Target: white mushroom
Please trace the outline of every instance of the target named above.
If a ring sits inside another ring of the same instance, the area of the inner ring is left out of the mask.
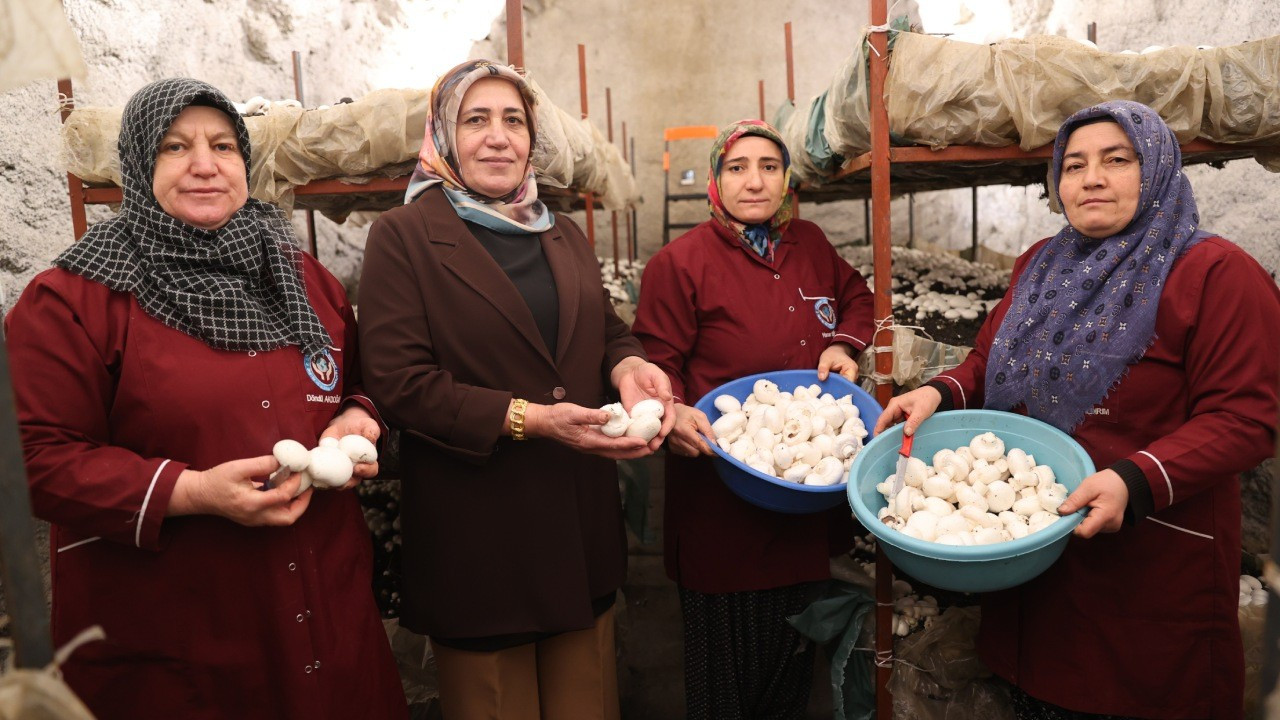
[[[1034,458],[1030,456],[1023,450],[1019,448],[1013,448],[1008,450],[1006,457],[1011,474],[1015,476],[1021,473],[1030,472],[1034,466]]]
[[[323,447],[327,447],[338,448],[338,439],[331,437],[324,437],[319,440],[319,446]]]
[[[974,437],[969,444],[969,448],[975,458],[993,462],[1000,458],[1004,452],[1004,442],[992,432],[987,432]]]
[[[1008,484],[1002,481],[997,481],[987,484],[986,498],[991,512],[998,513],[1011,508],[1016,498],[1014,489]]]
[[[907,520],[904,530],[913,530],[916,536],[920,539],[932,542],[936,536],[936,527],[939,517],[926,510],[922,510],[914,513]]]
[[[931,497],[924,497],[922,510],[927,511],[936,517],[942,517],[953,513],[956,511],[953,505],[941,498]]]
[[[810,465],[803,463],[797,463],[783,471],[782,478],[790,482],[801,483],[807,475],[811,472],[812,468]]]
[[[911,457],[908,460],[904,476],[906,484],[916,487],[922,487],[924,481],[928,475],[928,467],[921,458]]]
[[[950,497],[954,490],[953,483],[948,474],[935,474],[925,478],[921,486],[923,491],[926,496],[944,499]]]
[[[621,403],[611,403],[600,408],[609,414],[609,420],[600,426],[601,432],[608,437],[616,438],[624,435],[630,422],[630,418]]]
[[[835,484],[839,481],[843,470],[843,464],[840,460],[833,457],[825,457],[814,468],[813,472],[805,478],[805,485],[827,486]]]
[[[834,437],[832,453],[836,456],[845,459],[850,459],[856,455],[862,448],[862,443],[860,439],[852,435],[845,434],[841,434]]]
[[[780,393],[778,386],[774,383],[766,379],[759,379],[753,385],[753,390],[752,394],[763,404],[771,405],[779,399]]]
[[[350,480],[354,469],[354,465],[350,458],[340,448],[322,445],[310,451],[310,459],[307,471],[316,487],[332,488],[340,487]],[[338,439],[334,438],[335,444]]]
[[[1064,502],[1066,497],[1065,486],[1058,484],[1043,486],[1037,491],[1038,501],[1044,510],[1057,513],[1059,506]]]
[[[657,435],[661,428],[662,421],[658,416],[650,415],[644,415],[639,417],[634,417],[631,421],[626,432],[626,437],[639,437],[647,442],[653,439]]]
[[[651,416],[658,418],[662,418],[664,414],[665,410],[663,403],[657,399],[647,398],[636,403],[631,409],[630,414],[633,419],[640,417]]]
[[[370,463],[376,461],[378,457],[376,446],[364,436],[356,434],[350,434],[339,439],[339,448],[355,463]]]
[[[808,440],[811,434],[811,425],[808,418],[801,416],[791,416],[783,424],[782,432],[783,442],[789,444],[796,444]]]
[[[282,466],[288,466],[291,472],[301,472],[305,470],[310,460],[310,454],[304,445],[294,440],[288,439],[282,439],[273,446],[272,454]]]
[[[713,403],[717,410],[724,414],[735,412],[742,410],[742,404],[738,399],[733,396],[725,394],[721,394],[715,398]]]
[[[712,423],[712,430],[717,438],[722,438],[732,442],[737,436],[741,434],[746,424],[746,414],[743,412],[732,412],[722,416]]]

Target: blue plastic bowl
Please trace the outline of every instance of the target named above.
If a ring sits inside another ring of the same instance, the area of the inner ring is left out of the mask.
[[[845,503],[845,484],[841,483],[829,486],[806,486],[771,477],[749,467],[722,450],[716,442],[707,439],[715,455],[712,459],[720,477],[730,490],[743,499],[764,509],[793,514],[815,513]],[[723,414],[714,406],[714,399],[724,393],[743,401],[749,396],[756,381],[762,379],[772,380],[782,391],[791,392],[798,386],[816,384],[837,398],[850,394],[869,432],[882,412],[882,407],[863,389],[832,372],[826,381],[819,382],[816,370],[790,370],[757,374],[729,382],[707,393],[694,406],[705,414],[712,424]]]
[[[888,504],[874,486],[894,473],[902,438],[902,424],[897,424],[867,444],[851,466],[847,493],[857,519],[875,536],[894,566],[911,576],[934,587],[963,592],[986,592],[1017,586],[1042,573],[1060,557],[1072,531],[1084,517],[1084,510],[1065,516],[1044,529],[1020,539],[981,546],[951,546],[916,539],[896,531],[877,519],[877,512]],[[912,455],[929,462],[938,450],[966,446],[975,435],[991,430],[1004,441],[1006,450],[1017,447],[1034,456],[1036,463],[1051,466],[1058,481],[1072,491],[1096,469],[1088,455],[1074,439],[1051,425],[1018,414],[984,410],[961,410],[937,413],[926,420],[916,432]]]

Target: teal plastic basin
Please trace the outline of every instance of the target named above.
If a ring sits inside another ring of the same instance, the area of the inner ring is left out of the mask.
[[[894,566],[912,577],[939,588],[967,592],[992,591],[1017,586],[1042,573],[1059,558],[1073,530],[1084,517],[1084,510],[1065,516],[1044,529],[1020,539],[982,546],[951,546],[916,539],[896,531],[877,519],[877,514],[888,502],[874,487],[894,473],[902,438],[901,423],[887,430],[866,445],[849,469],[848,498],[858,520],[875,536]],[[975,435],[990,431],[1003,439],[1006,449],[1019,448],[1034,456],[1036,463],[1051,466],[1058,481],[1073,492],[1084,479],[1096,471],[1093,463],[1079,443],[1057,428],[1025,416],[1006,412],[982,410],[960,410],[937,413],[926,420],[916,432],[912,455],[931,464],[933,455],[944,448],[954,449],[968,444]]]

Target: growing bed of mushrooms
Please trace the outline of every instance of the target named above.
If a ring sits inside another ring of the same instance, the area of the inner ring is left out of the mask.
[[[743,401],[725,393],[714,398],[715,407],[723,413],[712,425],[717,444],[727,453],[758,472],[798,484],[827,486],[845,482],[848,469],[868,433],[850,394],[838,398],[822,391],[820,385],[798,386],[788,393],[771,381],[762,378],[754,383],[752,393]]]
[[[892,299],[894,317],[899,324],[922,326],[933,340],[951,345],[971,346],[987,314],[1003,296],[1010,283],[1010,272],[988,264],[971,262],[950,254],[929,252],[903,247],[894,247],[892,257],[893,278]],[[843,245],[837,247],[838,252],[856,268],[874,288],[871,247]]]
[[[1068,494],[1066,486],[1056,482],[1056,476],[1049,466],[1036,463],[1033,456],[1018,448],[1005,449],[1005,444],[994,432],[976,435],[967,446],[939,451],[932,457],[932,466],[916,456],[908,460],[904,486],[894,495],[895,474],[875,487],[889,503],[877,513],[882,522],[911,537],[947,545],[983,545],[1018,539],[1047,527],[1060,518],[1057,510]]]

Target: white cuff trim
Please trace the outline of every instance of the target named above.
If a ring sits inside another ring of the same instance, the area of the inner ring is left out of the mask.
[[[1143,450],[1138,453],[1148,456],[1155,463],[1162,474],[1166,483],[1169,497],[1168,504],[1172,505],[1174,501],[1172,484],[1168,474],[1163,465],[1156,457],[1149,452]]]
[[[59,548],[55,552],[60,553],[99,540],[101,536],[97,536],[85,539],[84,539]]]
[[[837,338],[848,338],[856,346],[858,351],[860,352],[866,348],[869,343],[853,336],[843,333],[835,333],[833,336],[833,340]]]
[[[961,404],[960,409],[967,409],[967,399],[962,386],[957,380],[948,376],[939,374],[936,378],[937,379],[950,381],[956,387],[960,394]]]
[[[135,546],[140,547],[140,538],[148,504],[156,483],[161,473],[170,461],[166,459],[160,465],[155,472],[144,498],[138,517],[136,524],[135,537]]]
[[[1210,535],[1193,531],[1149,516],[1146,519],[1175,530],[1206,539],[1212,540],[1215,538]]]

